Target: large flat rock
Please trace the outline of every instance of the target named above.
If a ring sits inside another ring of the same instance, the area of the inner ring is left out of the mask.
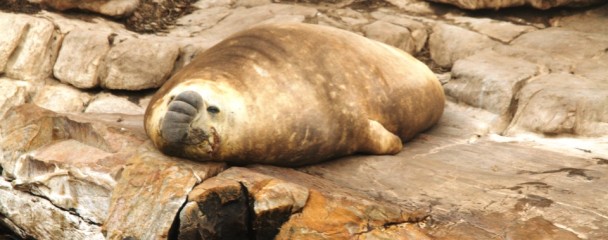
[[[514,138],[478,137],[488,126],[482,123],[492,119],[492,114],[480,112],[472,115],[477,118],[462,116],[467,110],[453,104],[449,104],[444,117],[437,127],[406,144],[404,150],[396,156],[356,156],[298,169],[331,181],[340,186],[406,206],[417,208],[429,208],[433,222],[428,229],[431,235],[438,237],[452,237],[468,239],[509,239],[524,236],[536,236],[529,239],[602,239],[608,237],[608,232],[603,226],[608,226],[608,209],[604,203],[608,194],[604,187],[608,182],[604,176],[608,173],[606,154],[600,151],[608,145],[608,140],[596,139],[604,144],[578,151],[573,143],[563,149],[567,153],[548,150],[541,143]],[[534,232],[539,227],[543,232]]]

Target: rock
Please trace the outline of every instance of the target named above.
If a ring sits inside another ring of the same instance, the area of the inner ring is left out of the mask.
[[[602,239],[608,237],[608,231],[602,227],[608,223],[604,216],[608,209],[597,196],[608,193],[604,186],[608,181],[602,177],[608,170],[605,164],[598,164],[599,159],[606,158],[608,142],[602,137],[583,142],[572,139],[560,139],[564,144],[558,148],[552,144],[542,147],[544,143],[517,138],[493,137],[486,132],[488,120],[492,121],[492,115],[475,108],[467,108],[454,104],[448,104],[444,114],[437,126],[407,144],[405,150],[394,156],[354,156],[297,169],[333,183],[341,189],[348,189],[390,202],[404,204],[409,209],[428,209],[432,220],[418,223],[428,234],[438,239],[503,239],[497,236],[516,236],[515,229],[525,225],[529,232],[550,231],[560,236],[575,234],[582,239]],[[540,230],[533,224],[527,225],[527,220],[539,216],[551,223]],[[311,193],[307,205],[312,203],[315,195]],[[589,214],[589,210],[600,214]]]
[[[512,41],[512,45],[516,46],[529,48],[544,51],[552,55],[562,56],[574,60],[581,60],[591,58],[598,55],[603,54],[608,47],[608,36],[601,34],[586,33],[554,27],[548,28],[523,34],[519,37]]]
[[[380,10],[372,12],[371,16],[376,19],[394,24],[403,27],[407,28],[411,34],[411,37],[415,44],[415,53],[420,52],[424,48],[426,44],[428,39],[428,35],[427,31],[430,31],[429,27],[419,21],[412,19],[407,15],[403,15],[398,12],[391,12],[386,9],[380,9]]]
[[[199,17],[188,19],[192,21],[185,27],[195,29],[200,27],[194,25],[212,26],[203,31],[194,31],[192,37],[197,42],[192,44],[198,45],[200,49],[207,49],[229,36],[239,31],[247,29],[257,24],[263,23],[282,22],[302,22],[307,18],[312,18],[319,12],[315,8],[296,5],[278,4],[267,4],[249,8],[238,7],[226,13],[227,9],[222,7],[199,10],[205,13],[201,13],[193,12]],[[184,36],[184,32],[178,28],[176,34],[180,36]],[[205,23],[208,17],[212,24]],[[171,32],[169,36],[175,36]],[[213,21],[219,21],[214,24]]]
[[[222,178],[211,178],[196,186],[188,196],[188,201],[180,213],[179,220],[179,234],[178,239],[249,239],[250,234],[249,223],[249,214],[248,197],[246,191],[238,181],[229,180]]]
[[[524,86],[519,93],[517,111],[507,132],[509,134],[514,134],[523,130],[531,131],[549,135],[568,134],[587,136],[606,136],[608,132],[608,84],[603,80],[599,81],[565,73],[553,73],[536,78]]]
[[[517,58],[507,57],[492,51],[485,51],[457,61],[452,68],[452,78],[444,87],[447,94],[455,98],[472,106],[479,107],[500,115],[513,114],[509,112],[514,97],[525,83],[529,79],[538,74],[538,70],[535,64]]]
[[[42,87],[34,97],[33,102],[37,105],[50,110],[58,112],[83,112],[91,97],[88,93],[79,91],[79,90],[71,86],[54,82],[53,80],[48,80],[46,85]]]
[[[515,7],[527,5],[539,9],[547,9],[551,8],[564,6],[575,7],[580,7],[587,6],[602,2],[602,0],[557,0],[553,1],[537,0],[524,0],[526,1],[517,0],[493,1],[489,0],[430,0],[430,1],[450,4],[466,9],[495,9],[511,7]]]
[[[351,238],[359,235],[363,238],[373,236],[396,239],[410,239],[404,236],[419,236],[411,239],[426,239],[426,235],[418,228],[404,221],[415,221],[416,215],[408,213],[396,206],[387,203],[370,200],[358,194],[337,189],[329,182],[290,169],[267,166],[255,166],[250,168],[233,167],[202,183],[190,193],[186,206],[180,215],[180,239],[210,239],[241,238],[245,236],[256,239],[306,239]],[[392,229],[386,224],[396,225]]]
[[[85,111],[87,113],[117,113],[135,115],[143,115],[145,112],[145,108],[131,101],[127,98],[119,97],[115,95],[108,93],[101,93],[94,97],[89,103]]]
[[[600,82],[604,82],[608,81],[607,68],[608,70],[608,52],[606,52],[598,56],[595,56],[591,58],[581,60],[572,67],[572,74],[579,75]]]
[[[0,37],[0,73],[4,73],[7,64],[10,58],[17,47],[20,43],[22,39],[22,35],[25,33],[25,29],[27,25],[24,21],[19,21],[20,17],[16,17],[19,15],[0,13],[0,25],[3,26],[3,33]]]
[[[477,32],[487,36],[495,40],[501,41],[503,43],[508,43],[517,37],[524,33],[533,31],[538,29],[534,27],[526,25],[517,25],[510,22],[500,21],[495,20],[487,18],[477,18],[458,16],[448,16],[448,19],[451,19],[457,24],[465,26]]]
[[[124,90],[139,90],[159,87],[166,81],[173,69],[179,52],[178,46],[174,43],[168,42],[153,38],[141,39],[129,38],[127,40],[117,43],[110,50],[105,57],[104,62],[100,71],[100,86],[107,89]]]
[[[127,238],[142,239],[165,239],[174,236],[176,230],[172,226],[175,219],[179,219],[179,211],[186,202],[186,198],[195,185],[221,172],[225,167],[225,163],[203,163],[168,157],[162,154],[149,143],[139,148],[137,153],[127,161],[127,166],[122,172],[112,193],[111,203],[108,215],[103,227],[107,239],[123,239]]]
[[[604,35],[608,34],[608,18],[604,17],[608,14],[608,4],[600,7],[596,8],[580,13],[574,14],[568,16],[553,18],[551,22],[552,26],[564,28],[578,31],[588,33],[604,34]]]
[[[0,78],[0,118],[2,118],[13,106],[17,106],[26,103],[30,98],[30,94],[33,87],[31,83],[25,81],[13,80],[5,78]]]
[[[478,51],[498,45],[499,43],[481,34],[459,27],[442,23],[438,23],[433,28],[429,40],[429,48],[431,57],[433,61],[442,67],[450,67],[458,60],[474,54]]]
[[[27,0],[33,2],[44,4],[54,8],[62,11],[72,9],[80,9],[102,14],[105,15],[115,17],[120,17],[128,15],[139,6],[141,0],[91,0],[87,1],[67,0]]]
[[[92,30],[78,29],[70,32],[64,38],[59,55],[53,69],[55,78],[59,79],[62,82],[70,84],[81,89],[87,89],[94,88],[99,86],[99,68],[105,56],[110,48],[110,32],[106,32],[98,30]]]
[[[77,216],[55,206],[48,201],[24,192],[12,189],[11,183],[0,177],[0,222],[14,232],[19,238],[24,239],[30,238],[37,239],[104,239],[99,226],[88,222]],[[44,224],[32,224],[32,220],[37,220],[44,221]]]
[[[433,14],[434,12],[433,8],[432,8],[430,3],[424,1],[418,0],[387,0],[385,1],[397,7],[401,10],[408,12],[423,14]]]
[[[366,37],[394,46],[398,48],[411,54],[413,54],[417,52],[415,41],[412,36],[412,33],[406,28],[389,23],[379,20],[364,26],[363,25],[362,29]]]
[[[0,209],[6,209],[10,214],[2,214],[18,226],[24,234],[41,238],[71,238],[91,236],[97,238],[102,238],[100,225],[106,219],[109,208],[110,193],[115,184],[115,176],[124,166],[126,158],[133,154],[135,148],[146,139],[143,129],[133,130],[118,125],[114,119],[102,123],[100,117],[67,116],[54,113],[31,104],[26,104],[12,109],[0,126],[0,162],[3,178],[10,181],[11,201],[0,201]],[[32,219],[47,219],[44,224],[32,224]],[[17,214],[12,211],[22,211],[24,208],[32,212]],[[21,201],[31,199],[31,207]],[[33,196],[23,199],[23,195]]]
[[[33,17],[25,15],[0,13],[0,21],[3,22],[3,26],[10,26],[5,36],[2,41],[7,43],[6,47],[0,47],[0,67],[4,66],[4,71],[7,77],[20,80],[34,81],[35,80],[43,80],[51,76],[53,65],[57,56],[62,39],[62,35],[58,32],[53,23],[46,19]],[[3,64],[4,59],[7,60]]]

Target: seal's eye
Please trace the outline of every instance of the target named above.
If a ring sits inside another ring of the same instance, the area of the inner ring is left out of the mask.
[[[220,112],[220,109],[218,107],[214,106],[209,106],[207,109],[208,112],[214,114],[216,114]]]

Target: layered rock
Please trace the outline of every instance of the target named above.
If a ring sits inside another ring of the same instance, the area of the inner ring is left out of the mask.
[[[531,6],[538,9],[547,9],[551,8],[564,6],[573,7],[583,7],[603,2],[600,0],[557,0],[553,1],[537,0],[508,0],[504,1],[490,0],[430,0],[430,1],[450,4],[466,9],[495,9],[511,7],[517,7],[526,5]]]
[[[140,0],[89,0],[85,1],[71,0],[27,0],[35,3],[40,3],[49,6],[58,10],[79,9],[83,10],[87,10],[93,12],[115,17],[119,17],[124,16],[129,14],[137,8],[140,3]]]

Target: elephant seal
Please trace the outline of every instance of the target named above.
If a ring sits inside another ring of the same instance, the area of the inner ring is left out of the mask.
[[[152,98],[145,114],[145,129],[155,146],[167,154],[203,161],[224,161],[236,164],[258,163],[285,166],[300,166],[356,153],[373,154],[395,154],[401,151],[403,142],[435,124],[443,113],[445,98],[442,86],[427,66],[401,50],[347,31],[312,24],[268,24],[255,27],[235,34],[200,54],[165,83]]]

